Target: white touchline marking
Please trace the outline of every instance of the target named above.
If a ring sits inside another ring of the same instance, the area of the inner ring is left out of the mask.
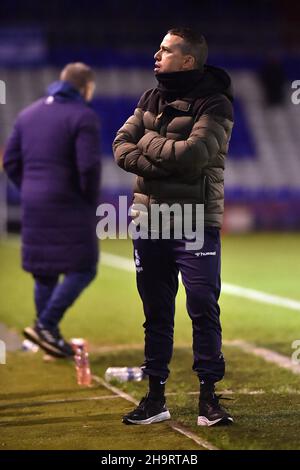
[[[222,293],[239,297],[245,298],[259,302],[269,304],[286,308],[300,311],[300,301],[295,300],[283,297],[270,294],[260,291],[231,284],[227,283],[222,283]]]
[[[203,439],[187,429],[183,426],[178,423],[166,421],[166,424],[176,431],[182,434],[193,441],[200,446],[208,450],[220,450],[207,441]],[[111,385],[104,380],[100,377],[93,375],[92,377],[94,381],[100,384],[112,392],[128,401],[138,405],[138,401],[136,400],[130,395],[124,392],[116,387]]]
[[[122,398],[127,400],[130,395],[123,396],[123,391],[121,396],[120,394],[96,396],[90,397],[86,397],[74,399],[60,399],[48,400],[37,402],[30,402],[8,403],[0,406],[0,410],[4,410],[8,409],[38,407],[47,405],[58,404],[72,403],[90,401],[113,400]],[[220,395],[231,395],[235,396],[244,395],[261,395],[266,393],[263,389],[256,390],[242,389],[237,391],[229,390],[219,390]],[[279,391],[276,389],[272,389],[269,393],[282,395],[283,393],[289,395],[300,395],[300,391],[295,389],[290,389],[289,387],[285,390]],[[182,395],[193,396],[199,396],[199,391],[191,391],[189,392],[166,392],[165,394],[167,397],[172,396]],[[100,382],[98,376],[93,376],[94,381]],[[118,390],[114,387],[110,386],[111,391]],[[137,402],[133,399],[132,403],[137,404]],[[102,381],[100,385],[104,385]]]
[[[267,293],[253,289],[243,287],[224,282],[222,284],[222,293],[238,297],[247,298],[247,299],[263,303],[295,310],[300,311],[300,301]],[[114,255],[110,253],[103,252],[101,255],[101,260],[104,265],[130,272],[135,272],[135,266],[133,260],[118,255]]]
[[[275,364],[280,367],[287,369],[295,374],[300,374],[300,364],[294,364],[291,358],[288,357],[266,348],[256,346],[252,344],[242,340],[233,340],[231,341],[224,341],[224,345],[236,347],[244,352],[249,353],[262,358],[266,361]]]
[[[8,408],[25,408],[36,407],[54,404],[59,404],[72,403],[90,401],[95,401],[113,399],[117,399],[121,397],[114,395],[101,395],[103,396],[85,397],[74,399],[60,399],[46,400],[38,402],[31,402],[7,403],[0,406],[0,411]]]
[[[126,271],[134,272],[136,271],[134,261],[129,258],[105,252],[100,253],[100,263],[102,263],[110,267],[112,267]]]
[[[261,357],[267,361],[275,364],[283,368],[287,369],[296,374],[300,374],[300,364],[294,364],[291,358],[283,355],[267,348],[259,347],[255,345],[242,340],[236,339],[238,340],[223,340],[223,346],[229,346],[236,347],[243,351],[243,352]],[[106,346],[103,351],[99,348],[95,347],[95,352],[100,353],[107,353],[116,351],[116,346]],[[126,345],[116,345],[119,351],[123,350],[125,351],[131,348]],[[190,344],[181,343],[176,346],[177,349],[184,348],[190,348]],[[136,350],[143,350],[143,345],[138,345],[134,345]],[[91,346],[91,352],[94,352],[94,350]]]
[[[213,451],[219,450],[219,449],[211,444],[207,441],[197,436],[192,432],[188,430],[184,427],[177,423],[175,424],[176,423],[172,424],[169,424],[171,428],[189,438],[199,445],[200,446],[208,450],[215,450]]]
[[[95,382],[103,386],[110,391],[122,398],[136,405],[138,405],[138,403],[133,397],[119,389],[118,388],[111,385],[103,379],[102,378],[95,375],[93,375],[92,378]]]
[[[300,311],[300,301],[280,296],[269,294],[265,292],[228,283],[222,281],[222,293],[255,301],[289,309]],[[107,266],[135,273],[136,270],[134,263],[130,258],[112,254],[107,252],[102,252],[100,258],[100,262]],[[13,243],[17,241],[19,246],[19,238],[17,239],[12,239]]]

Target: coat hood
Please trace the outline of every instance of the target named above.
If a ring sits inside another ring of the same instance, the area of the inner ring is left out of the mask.
[[[49,96],[53,96],[55,100],[62,102],[71,101],[85,102],[83,97],[77,89],[72,86],[69,82],[60,80],[57,80],[49,85],[47,89],[47,92]]]
[[[197,97],[220,93],[226,95],[229,100],[233,102],[233,92],[231,78],[225,70],[221,68],[209,65],[205,65],[204,68],[203,75],[189,95],[190,96]]]

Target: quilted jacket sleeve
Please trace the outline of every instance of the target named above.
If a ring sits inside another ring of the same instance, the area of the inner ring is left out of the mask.
[[[233,117],[232,106],[228,99],[220,97],[218,103],[215,98],[199,115],[195,122],[190,134],[186,140],[176,140],[162,136],[158,133],[154,131],[150,131],[143,136],[138,143],[137,148],[154,164],[161,165],[161,167],[168,171],[175,171],[181,174],[191,170],[196,173],[207,166],[214,165],[218,166],[218,161],[221,154],[227,153],[231,132],[233,125]]]
[[[3,165],[9,179],[19,188],[21,187],[23,170],[22,156],[21,147],[21,132],[20,132],[18,120],[17,120],[14,126],[14,128],[8,140],[5,151],[3,159]]]
[[[127,171],[146,178],[164,178],[171,173],[166,169],[159,167],[156,162],[145,156],[142,150],[137,146],[137,142],[143,137],[145,131],[143,123],[143,112],[141,108],[136,108],[134,113],[119,130],[113,143],[113,150],[115,159],[119,167]]]
[[[81,118],[80,122],[78,124],[75,143],[76,153],[76,165],[79,177],[79,182],[82,195],[88,202],[95,205],[98,202],[100,186],[100,174],[101,168],[99,134],[99,122],[97,116],[91,112],[86,112]]]

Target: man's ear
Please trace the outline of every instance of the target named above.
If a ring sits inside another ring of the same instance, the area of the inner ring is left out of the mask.
[[[186,55],[184,59],[183,68],[186,70],[190,70],[195,68],[196,60],[194,59],[196,58],[191,55]]]

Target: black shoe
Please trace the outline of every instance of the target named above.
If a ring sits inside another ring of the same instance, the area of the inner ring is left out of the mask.
[[[232,424],[233,420],[231,416],[219,403],[219,399],[223,397],[214,394],[214,393],[209,397],[201,398],[201,395],[199,401],[199,414],[197,424],[200,426],[227,425]]]
[[[171,419],[170,413],[166,407],[165,398],[161,400],[157,401],[150,398],[148,393],[141,401],[137,407],[132,411],[123,417],[122,422],[126,424],[139,424],[143,425],[155,423]]]
[[[28,327],[23,330],[24,336],[39,346],[50,355],[55,357],[62,358],[68,358],[74,356],[74,352],[71,345],[65,341],[60,333],[58,328],[50,329],[45,328],[37,324],[33,327]]]

